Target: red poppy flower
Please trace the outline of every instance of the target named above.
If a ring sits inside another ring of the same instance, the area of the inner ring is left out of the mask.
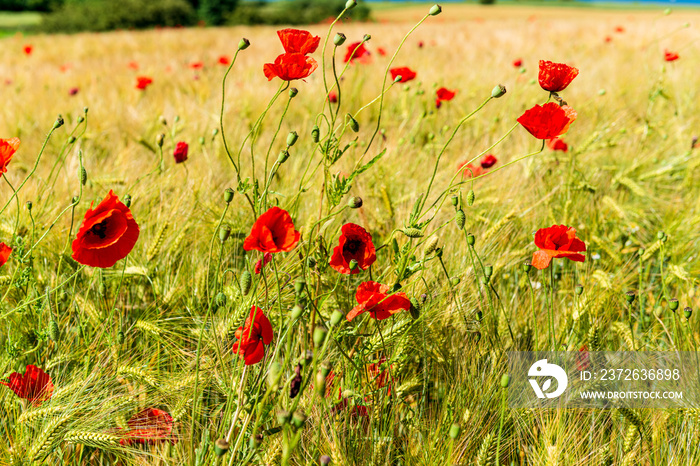
[[[407,67],[401,67],[395,68],[390,69],[390,73],[392,77],[392,80],[396,80],[396,78],[400,76],[401,78],[399,82],[404,83],[412,80],[416,77],[416,73]]]
[[[387,54],[386,50],[384,48],[380,47],[377,48],[377,53],[381,56],[386,56]]]
[[[59,67],[59,70],[63,73],[67,72],[71,67],[71,64],[64,64]]]
[[[100,204],[93,210],[92,206],[86,213],[82,224],[72,244],[73,258],[79,263],[93,267],[107,268],[112,266],[119,260],[124,258],[130,253],[138,239],[140,230],[129,208],[121,202],[111,189],[108,194]]]
[[[135,87],[140,90],[145,90],[149,85],[153,83],[153,81],[150,77],[140,76],[135,79],[137,79],[137,83]]]
[[[590,356],[587,345],[583,344],[580,349],[576,357],[576,361],[577,369],[580,371],[588,370],[591,365],[590,360]]]
[[[315,71],[318,65],[314,59],[298,53],[286,53],[280,55],[276,58],[274,63],[265,64],[263,70],[265,75],[270,82],[275,76],[285,81],[289,81],[307,78]]]
[[[7,261],[12,251],[12,248],[8,246],[3,242],[4,243],[0,243],[0,267],[2,267]]]
[[[612,41],[612,37],[610,36],[606,36],[604,39],[604,40],[606,43],[610,43]]]
[[[418,47],[421,48],[425,47],[424,46],[424,42],[423,41],[419,41],[418,43]]]
[[[553,258],[566,258],[578,262],[584,262],[586,256],[580,253],[586,251],[586,247],[584,242],[576,237],[576,230],[572,227],[568,227],[564,225],[555,225],[551,227],[538,230],[535,236],[535,245],[541,250],[534,252],[531,264],[535,267],[540,270],[547,268]]]
[[[446,87],[440,87],[436,92],[437,100],[442,101],[448,101],[452,100],[455,96],[456,95],[456,91],[452,91],[445,88]]]
[[[33,50],[33,46],[28,44],[23,47],[23,50],[26,55],[31,55],[31,54]]]
[[[20,139],[15,137],[8,139],[0,139],[0,174],[7,173],[7,166],[20,145]]]
[[[680,58],[679,57],[678,53],[672,52],[668,50],[664,50],[664,60],[668,62],[671,62],[676,60]]]
[[[291,250],[296,246],[300,239],[300,233],[295,230],[293,222],[289,213],[276,206],[271,208],[257,219],[253,226],[249,235],[244,241],[243,247],[246,251],[255,250],[272,253],[287,252]]]
[[[329,93],[328,99],[330,103],[337,103],[338,99],[337,91],[333,90]]]
[[[188,156],[188,144],[182,141],[177,143],[176,147],[173,154],[175,159],[175,163],[181,163],[187,160]]]
[[[483,169],[487,169],[491,167],[497,163],[497,159],[494,155],[490,154],[487,154],[481,159],[480,164]]]
[[[513,66],[517,68],[521,67],[523,63],[523,60],[521,59],[517,59],[513,61]]]
[[[75,87],[69,89],[69,95],[73,96],[78,94],[77,93],[79,92],[79,88]]]
[[[557,137],[552,139],[547,140],[547,145],[551,151],[557,151],[568,152],[568,146],[566,142],[565,142],[561,139]]]
[[[622,26],[616,26],[615,28],[615,32],[617,33],[621,33],[625,32],[625,28]]]
[[[307,31],[296,29],[288,28],[277,31],[278,36],[283,46],[286,53],[299,53],[305,55],[315,52],[319,45],[320,41],[320,36],[314,36]]]
[[[568,129],[570,125],[577,117],[577,113],[569,106],[559,106],[559,104],[554,102],[549,102],[542,106],[536,105],[520,116],[517,120],[528,132],[538,139],[552,139],[565,133]]]
[[[366,367],[369,380],[374,381],[376,384],[377,388],[382,388],[386,386],[389,381],[390,375],[389,371],[387,369],[385,364],[387,360],[385,356],[382,356],[378,362],[369,364]],[[387,394],[391,394],[391,387],[389,387]]]
[[[404,293],[399,293],[389,294],[390,287],[371,281],[360,283],[357,289],[356,294],[356,299],[359,304],[348,313],[346,317],[349,322],[359,315],[365,312],[369,312],[371,317],[378,320],[382,320],[388,318],[393,314],[410,308],[410,302]]]
[[[202,69],[204,66],[205,65],[201,62],[194,62],[189,65],[189,67],[196,70],[197,69]]]
[[[173,419],[171,415],[165,411],[154,408],[146,408],[133,416],[127,423],[128,429],[122,434],[121,445],[144,444],[155,444],[161,441],[170,441],[173,445],[178,441],[172,433],[173,425]]]
[[[244,359],[245,365],[252,365],[261,361],[264,356],[265,352],[264,346],[270,344],[273,338],[273,330],[270,322],[261,309],[254,305],[245,323],[244,327],[240,327],[235,331],[235,336],[238,340],[233,346],[233,350],[234,354],[240,354]]]
[[[222,65],[230,65],[231,61],[230,60],[227,56],[220,56],[218,59],[218,63]]]
[[[268,264],[272,259],[272,254],[270,253],[264,253],[263,258],[263,259],[258,260],[255,266],[254,270],[255,274],[260,274],[264,266]]]
[[[43,402],[51,398],[54,390],[54,386],[49,375],[41,369],[33,365],[27,365],[24,374],[14,372],[8,377],[8,381],[0,381],[0,384],[7,386],[19,397],[27,400],[35,405],[39,405]]]
[[[139,65],[137,62],[133,61],[131,63],[130,61],[127,65],[130,69],[137,70],[139,69]]]
[[[539,85],[545,90],[552,92],[558,92],[565,89],[579,73],[579,69],[564,64],[556,63],[549,61],[539,60]]]
[[[339,244],[334,249],[329,264],[332,268],[341,273],[346,274],[355,274],[367,269],[376,261],[376,251],[370,234],[361,226],[351,223],[346,223],[341,229],[341,235],[339,239]],[[357,261],[358,265],[354,270],[350,270],[349,264],[351,260]]]
[[[356,42],[348,45],[346,53],[344,60],[345,63],[360,59],[370,55],[370,52],[365,48],[364,43],[360,42]]]

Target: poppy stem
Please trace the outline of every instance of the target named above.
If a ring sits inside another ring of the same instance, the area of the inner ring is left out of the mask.
[[[240,171],[238,166],[234,160],[228,146],[226,139],[223,121],[224,115],[226,91],[226,81],[227,77],[235,63],[237,56],[240,51],[240,48],[238,48],[235,53],[231,63],[228,68],[222,80],[222,99],[219,123],[220,123],[220,131],[225,151],[228,157],[232,164],[237,175],[238,182],[240,183],[241,179]]]
[[[227,442],[230,442],[231,437],[242,406],[242,395],[247,373],[248,366],[245,364],[239,381],[237,407],[235,412],[231,421],[231,425],[225,438]],[[233,455],[233,451],[231,454]]]
[[[534,333],[534,340],[533,351],[537,351],[537,347],[539,340],[539,335],[537,321],[537,314],[535,310],[535,295],[531,280],[529,274],[526,273],[526,276],[530,291],[531,300],[532,318],[533,327]]]
[[[504,420],[506,395],[506,390],[501,386],[501,396],[499,430],[497,441],[497,444],[495,456],[495,462],[496,466],[500,466],[500,447],[502,435],[503,425]]]
[[[549,268],[550,272],[550,300],[548,312],[549,327],[550,333],[550,343],[552,351],[556,350],[555,346],[556,342],[555,340],[554,321],[554,277],[553,264],[550,264]]]

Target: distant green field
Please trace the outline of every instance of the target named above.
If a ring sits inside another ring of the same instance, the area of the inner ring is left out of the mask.
[[[41,20],[41,14],[34,12],[8,12],[0,11],[0,35],[7,35],[8,33],[12,33],[18,30],[23,30],[30,29],[40,24]]]

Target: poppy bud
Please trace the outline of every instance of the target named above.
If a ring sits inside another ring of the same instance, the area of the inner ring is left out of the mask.
[[[458,423],[454,423],[451,427],[449,432],[450,438],[454,440],[455,439],[459,437],[461,431],[461,427]]]
[[[278,381],[279,376],[281,371],[281,367],[279,363],[275,361],[271,365],[270,369],[267,376],[267,382],[269,387],[273,390],[277,389]]]
[[[345,5],[345,9],[348,10],[353,9],[357,4],[356,0],[348,0]]]
[[[414,320],[419,318],[420,316],[420,308],[421,308],[420,304],[416,298],[411,298],[409,299],[410,303],[410,306],[409,311],[411,315],[411,316]]]
[[[226,306],[227,302],[227,297],[224,292],[220,292],[216,295],[215,300],[215,304],[217,308],[223,307]]]
[[[345,34],[338,32],[340,33],[336,33],[336,34],[333,41],[335,45],[336,46],[340,46],[346,41],[346,37]]]
[[[402,77],[401,75],[397,75],[394,80],[394,83],[398,83],[402,81]],[[407,86],[404,88],[407,90],[410,88]]]
[[[224,227],[219,230],[219,238],[222,243],[223,243],[229,238],[231,231],[231,230],[230,226],[226,225]]]
[[[294,289],[295,287],[295,294],[298,295],[302,293],[305,287],[306,283],[304,279],[302,278],[298,278],[295,282]]]
[[[361,197],[351,197],[348,201],[348,207],[355,209],[358,208],[362,207],[363,203],[363,201]]]
[[[58,342],[60,335],[60,333],[58,325],[56,321],[52,319],[49,323],[48,328],[48,334],[50,339],[55,342]]]
[[[311,134],[312,135],[312,139],[314,143],[318,143],[320,139],[320,130],[318,126],[316,125],[313,126]]]
[[[314,330],[313,334],[313,338],[314,344],[317,347],[321,347],[325,341],[327,333],[327,330],[323,327],[321,326],[317,326]]]
[[[27,201],[26,205],[29,212],[30,210],[31,212],[33,205],[31,201]]]
[[[303,313],[304,309],[298,304],[296,304],[292,309],[291,317],[295,320],[299,318]]]
[[[453,286],[457,286],[460,282],[461,281],[459,277],[452,277],[450,280],[451,285]]]
[[[123,344],[125,340],[125,336],[124,332],[120,330],[117,334],[117,338],[116,341],[118,345],[119,345]]]
[[[291,415],[290,411],[282,410],[277,413],[277,419],[278,423],[282,426],[286,425],[290,420],[291,419]]]
[[[326,377],[320,370],[316,375],[315,388],[318,395],[322,397],[325,395],[326,385]]]
[[[64,125],[64,120],[62,116],[63,115],[58,115],[58,116],[53,126],[53,129],[57,129]]]
[[[473,234],[469,233],[467,235],[467,242],[469,246],[474,246],[475,244],[475,238]]]
[[[424,255],[427,256],[434,252],[437,247],[437,246],[439,239],[437,236],[434,236],[429,239],[424,248]]]
[[[227,188],[224,192],[224,200],[227,204],[231,202],[233,199],[235,191],[231,188]]]
[[[364,34],[363,37],[362,41],[365,42],[369,41],[371,39],[371,35],[367,34]]]
[[[322,466],[326,466],[330,464],[331,462],[331,458],[327,455],[322,455],[319,459],[319,461]]]
[[[531,263],[528,261],[527,261],[523,263],[523,270],[527,275],[531,271],[532,267]]]
[[[464,228],[466,220],[466,216],[463,210],[459,209],[456,213],[455,220],[456,225],[459,230],[465,229]]]
[[[165,137],[163,133],[161,133],[157,135],[156,139],[156,143],[159,148],[162,148],[164,141],[164,137]]]
[[[289,157],[290,155],[288,151],[286,150],[282,150],[279,155],[278,158],[277,162],[280,164],[284,163]]]
[[[229,449],[229,443],[223,438],[219,438],[215,443],[215,452],[217,456],[217,457],[221,457],[227,453]]]
[[[450,199],[453,206],[457,206],[459,202],[459,199],[457,195],[453,194]]]
[[[583,292],[583,286],[579,284],[575,286],[574,291],[577,296],[580,296]]]
[[[484,273],[486,278],[489,279],[492,277],[493,271],[493,266],[491,265],[486,265],[484,268]]]
[[[510,382],[510,377],[508,374],[504,374],[501,378],[500,384],[502,388],[506,388],[509,386]]]
[[[625,294],[625,298],[628,304],[631,305],[635,299],[635,293],[632,291],[627,291]]]
[[[241,289],[243,296],[249,295],[248,294],[251,288],[252,282],[252,275],[247,271],[243,271],[241,274],[240,279],[240,283]]]
[[[212,139],[216,137],[217,136],[219,131],[218,128],[214,128],[212,131]]]
[[[72,144],[75,143],[76,140],[75,136],[70,136],[68,140],[68,144]]]
[[[658,231],[656,237],[657,235],[657,239],[661,240],[666,236],[664,232],[662,231]]]
[[[203,137],[199,137],[198,141],[202,146],[205,145],[205,138]]]
[[[79,198],[76,194],[76,196],[73,196],[71,202],[73,204],[77,204],[79,200]]]
[[[500,84],[493,88],[491,95],[494,98],[499,98],[503,96],[506,92],[506,87]]]
[[[343,318],[344,316],[342,312],[338,310],[335,310],[331,315],[330,322],[331,326],[335,326],[339,324]]]
[[[411,238],[419,238],[423,236],[422,231],[416,228],[406,228],[401,231],[408,237]]]
[[[669,307],[674,313],[679,307],[679,303],[677,298],[672,298],[669,302]]]
[[[442,12],[441,6],[439,4],[435,4],[430,8],[429,13],[432,16],[436,16]]]
[[[166,118],[162,115],[160,115],[159,120],[159,121],[162,125],[167,126],[167,122]]]
[[[85,120],[85,119],[82,115],[77,118],[77,123],[80,124],[84,122]]]
[[[690,307],[685,307],[684,310],[684,315],[686,319],[690,319],[690,318],[692,315],[692,308]]]
[[[294,131],[293,131],[289,133],[287,137],[287,146],[290,147],[294,145],[297,142],[298,138],[298,134]]]
[[[289,89],[289,95],[290,99],[296,97],[296,96],[298,93],[299,92],[297,88],[293,87]]]
[[[243,50],[247,49],[250,45],[250,41],[248,39],[244,38],[242,38],[239,42],[238,46],[238,50]]]
[[[348,263],[349,270],[353,271],[358,268],[358,264],[357,260],[353,259]]]
[[[80,172],[79,174],[81,183],[84,186],[86,184],[87,180],[87,172],[85,168],[83,167],[81,167]]]
[[[353,116],[348,113],[347,116],[347,117],[349,121],[350,128],[355,132],[358,132],[360,128],[359,125],[359,123],[353,117]]]
[[[307,417],[303,412],[295,412],[292,417],[292,422],[293,426],[299,429],[303,427],[306,421]]]
[[[467,195],[467,202],[469,206],[472,206],[474,204],[475,198],[475,194],[473,190],[470,190]]]

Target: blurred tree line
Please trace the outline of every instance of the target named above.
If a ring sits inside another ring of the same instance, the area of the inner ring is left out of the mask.
[[[164,27],[191,26],[197,24],[216,26],[231,24],[280,24],[296,25],[317,23],[338,15],[344,8],[345,0],[303,0],[259,1],[224,0],[0,0],[0,10],[11,11],[34,11],[45,12],[41,28],[47,32],[104,31],[118,29],[141,29],[159,26]],[[362,21],[369,18],[370,10],[366,5],[360,5],[347,14],[348,18]]]

